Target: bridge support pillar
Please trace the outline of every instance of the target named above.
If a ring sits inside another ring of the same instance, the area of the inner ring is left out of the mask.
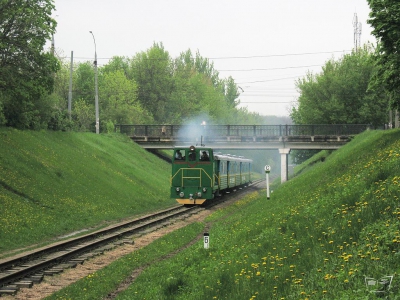
[[[291,149],[289,148],[282,148],[278,150],[281,155],[281,183],[283,183],[287,181],[288,179],[288,154],[289,154]]]

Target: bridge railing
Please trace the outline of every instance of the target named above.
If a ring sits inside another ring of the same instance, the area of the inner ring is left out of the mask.
[[[252,137],[263,136],[261,137],[305,136],[344,136],[355,135],[360,133],[371,127],[369,124],[340,124],[328,125],[324,124],[306,125],[199,125],[195,126],[191,125],[143,125],[117,124],[115,127],[115,132],[123,133],[133,137],[160,137],[164,136],[169,137],[206,136],[231,136]]]

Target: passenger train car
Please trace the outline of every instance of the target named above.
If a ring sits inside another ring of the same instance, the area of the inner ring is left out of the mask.
[[[204,203],[205,201],[210,200],[223,193],[248,184],[251,182],[251,172],[252,160],[241,157],[229,155],[225,155],[215,152],[212,148],[189,146],[191,147],[175,147],[172,162],[171,191],[171,197],[176,199],[180,204],[194,204],[199,205]]]

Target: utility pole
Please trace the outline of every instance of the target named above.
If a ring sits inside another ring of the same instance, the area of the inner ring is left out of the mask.
[[[97,65],[97,54],[96,43],[94,35],[92,31],[89,32],[93,35],[92,36],[94,41],[95,49],[95,58],[94,62],[95,74],[95,103],[96,121],[96,134],[99,134],[99,113],[98,94],[98,84]]]
[[[358,18],[356,13],[355,13],[353,18],[354,36],[354,48],[356,53],[361,45],[361,35],[362,27],[361,22],[358,22]]]

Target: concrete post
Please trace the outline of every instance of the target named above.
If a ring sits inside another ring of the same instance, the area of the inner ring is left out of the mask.
[[[291,149],[289,148],[282,148],[278,150],[281,155],[281,183],[283,183],[287,181],[288,179],[288,154],[289,154]]]

